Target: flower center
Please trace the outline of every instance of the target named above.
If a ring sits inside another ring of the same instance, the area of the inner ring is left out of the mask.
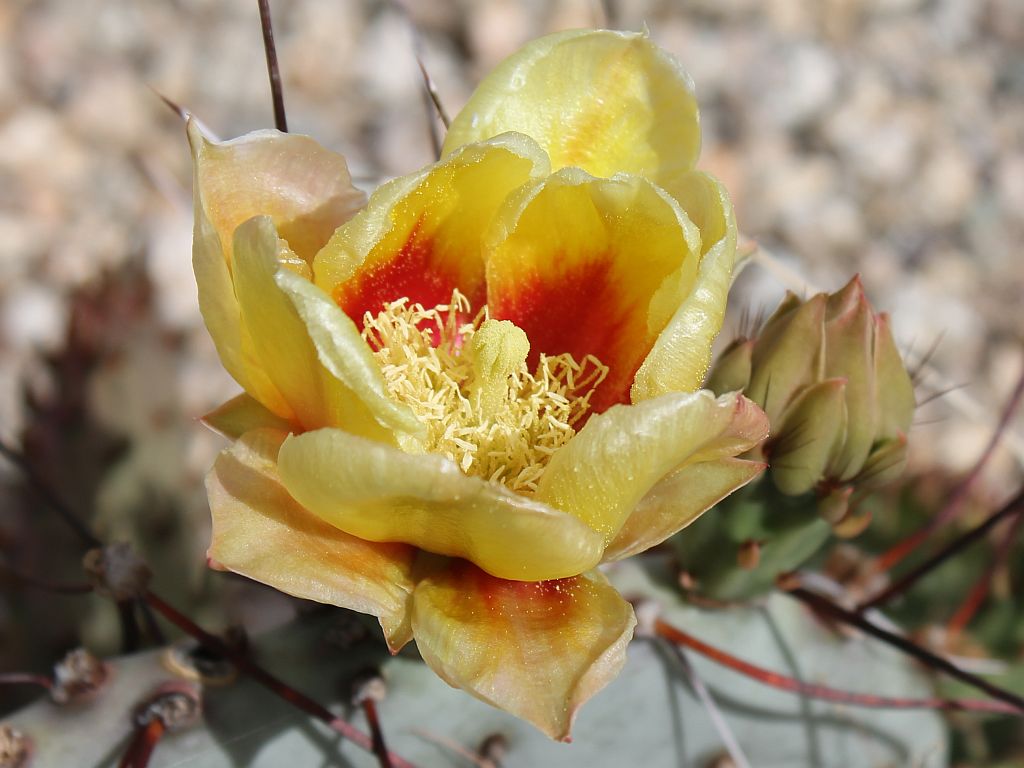
[[[589,399],[609,369],[591,355],[578,362],[569,354],[550,356],[542,354],[533,374],[527,367],[529,343],[524,332],[509,321],[490,320],[486,306],[473,317],[468,299],[456,290],[450,302],[429,309],[404,299],[387,304],[380,314],[365,313],[363,337],[374,351],[391,396],[412,409],[428,429],[424,450],[447,456],[466,473],[499,482],[520,493],[533,493],[551,455],[570,440],[590,406]]]

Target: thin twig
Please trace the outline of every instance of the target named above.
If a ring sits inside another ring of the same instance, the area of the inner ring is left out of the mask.
[[[167,640],[165,635],[156,620],[151,607],[147,601],[141,599],[137,601],[137,605],[142,617],[146,630],[154,644],[162,646],[167,644]]]
[[[912,552],[934,532],[960,514],[965,503],[1007,429],[1024,396],[1024,372],[1022,372],[1012,393],[1003,409],[1001,416],[985,449],[968,474],[958,486],[940,512],[919,529],[891,547],[876,560],[875,568],[879,573],[890,570]]]
[[[442,103],[435,83],[426,68],[419,51],[416,51],[416,58],[424,83],[424,87],[437,114],[437,116],[446,130],[450,127],[451,120]]]
[[[131,740],[119,763],[119,768],[147,768],[154,750],[165,733],[167,728],[163,720],[158,717],[149,721],[146,725],[138,727],[133,733]]]
[[[450,751],[479,768],[495,768],[493,763],[470,750],[457,742],[443,736],[434,734],[421,728],[410,728],[411,733],[434,745]]]
[[[269,5],[269,0],[257,0],[258,4],[272,98],[275,123],[276,128],[283,133],[288,131],[284,104],[282,87]]]
[[[375,702],[372,698],[368,697],[363,700],[362,705],[371,733],[372,750],[378,761],[380,768],[394,768],[387,749]]]
[[[965,699],[909,698],[857,693],[822,685],[808,683],[764,668],[745,661],[701,641],[662,620],[657,620],[654,631],[663,638],[675,644],[685,646],[721,665],[740,673],[765,685],[808,697],[861,707],[885,709],[932,709],[956,711],[970,711],[1011,714],[1024,716],[1024,709],[999,701]]]
[[[807,605],[816,612],[862,631],[914,658],[933,670],[944,673],[990,695],[994,698],[1009,704],[1019,713],[1024,714],[1024,698],[991,683],[962,669],[948,660],[933,653],[904,637],[880,627],[857,612],[848,610],[834,603],[826,597],[799,586],[791,586],[780,584],[786,593]]]
[[[1021,490],[999,510],[991,515],[983,522],[950,542],[929,558],[874,596],[863,601],[858,607],[858,612],[884,604],[894,597],[903,593],[921,578],[976,541],[984,537],[990,529],[997,525],[1001,520],[1024,511],[1024,490]]]
[[[371,738],[332,713],[326,707],[295,690],[260,667],[244,655],[236,652],[219,638],[205,631],[189,618],[178,611],[152,591],[147,591],[142,597],[151,607],[160,613],[170,622],[215,652],[229,659],[239,669],[292,705],[320,720],[337,732],[365,750],[372,751]],[[21,454],[0,442],[0,452],[23,471],[43,500],[59,514],[64,521],[92,546],[101,546],[102,542],[52,493]],[[413,764],[391,753],[392,768],[414,768]],[[123,632],[130,632],[129,627],[123,626]]]
[[[926,368],[938,350],[945,336],[946,332],[943,328],[938,334],[917,363],[908,372],[910,375],[912,383],[918,384],[921,380]]]
[[[1005,565],[1018,539],[1024,519],[1024,514],[1017,514],[1012,520],[1004,537],[1000,540],[993,557],[981,577],[975,584],[961,605],[947,624],[947,630],[952,634],[957,634],[965,628],[986,600],[996,575]]]
[[[52,679],[44,675],[28,673],[9,672],[11,673],[0,673],[0,685],[32,685],[41,687],[47,690],[51,690],[54,684]]]
[[[0,440],[0,455],[19,468],[37,496],[54,510],[87,546],[95,547],[101,544],[99,540],[78,517],[74,511],[51,491],[47,484],[28,460],[22,453]]]
[[[71,595],[87,594],[93,590],[92,585],[87,583],[69,583],[49,581],[36,576],[24,573],[13,568],[4,562],[0,562],[0,574],[19,583],[52,593]]]
[[[427,123],[431,145],[435,158],[440,158],[443,144],[438,128],[433,115],[433,108],[431,104],[429,92],[423,91],[423,97],[424,105],[426,112]]]
[[[739,744],[706,686],[689,660],[682,648],[683,643],[673,641],[668,644],[674,656],[693,690],[703,705],[725,748],[733,764],[738,768],[751,768],[750,763]]]
[[[368,752],[373,752],[372,739],[319,703],[291,687],[258,665],[247,656],[238,652],[219,638],[205,630],[151,591],[145,593],[144,598],[153,608],[170,622],[216,653],[231,661],[238,669],[297,708],[321,721],[333,730]],[[412,764],[393,753],[388,752],[393,768],[413,768]]]

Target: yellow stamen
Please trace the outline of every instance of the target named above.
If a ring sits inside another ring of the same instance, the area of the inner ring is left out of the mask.
[[[427,426],[425,450],[446,455],[466,473],[499,482],[522,494],[534,491],[550,456],[575,434],[575,428],[589,408],[591,394],[608,373],[608,368],[591,355],[578,362],[570,355],[541,356],[535,373],[529,372],[526,362],[529,345],[524,332],[508,321],[490,321],[486,306],[469,321],[471,308],[465,296],[455,290],[450,303],[428,309],[403,299],[389,304],[378,315],[365,314],[363,336],[374,350],[391,396],[410,407]]]

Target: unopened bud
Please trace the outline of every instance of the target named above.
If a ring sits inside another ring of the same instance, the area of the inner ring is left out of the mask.
[[[892,336],[888,315],[873,313],[858,276],[832,295],[819,294],[805,301],[789,293],[753,341],[738,341],[727,349],[709,376],[709,384],[716,393],[735,388],[746,378],[743,394],[763,407],[771,422],[771,437],[753,458],[766,458],[770,464],[769,474],[778,490],[791,497],[814,491],[825,495],[818,506],[823,517],[849,535],[866,525],[866,516],[850,511],[849,501],[852,490],[868,490],[891,480],[902,471],[906,453],[906,438],[915,406],[913,386]]]

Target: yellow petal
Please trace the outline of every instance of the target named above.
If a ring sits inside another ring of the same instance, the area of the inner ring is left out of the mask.
[[[701,235],[672,198],[644,178],[622,175],[612,179],[597,179],[577,169],[563,169],[549,178],[526,186],[513,195],[494,221],[487,264],[487,300],[492,317],[510,320],[525,331],[530,341],[530,365],[536,365],[540,354],[570,353],[578,362],[591,354],[611,370],[590,401],[598,412],[617,402],[628,402],[632,378],[663,327],[692,290],[701,248]]]
[[[240,438],[243,434],[255,429],[270,428],[286,431],[290,431],[292,424],[268,410],[248,394],[242,394],[233,398],[201,418],[202,422],[215,431],[233,440]]]
[[[735,260],[737,232],[732,206],[724,187],[707,174],[693,172],[671,180],[668,189],[701,232],[703,253],[693,288],[661,332],[636,374],[631,391],[631,400],[636,402],[674,391],[693,392],[701,387],[710,366],[712,344],[721,328]]]
[[[466,143],[484,140],[507,131],[519,131],[536,139],[550,156],[553,169],[575,165],[597,176],[608,177],[621,171],[646,176],[658,182],[693,168],[701,148],[698,112],[691,79],[674,59],[651,42],[645,34],[586,30],[557,33],[532,42],[502,63],[484,79],[449,128],[442,154],[446,156]]]
[[[596,570],[567,580],[528,583],[499,580],[463,561],[459,561],[418,583],[413,598],[413,630],[418,648],[425,661],[445,681],[494,706],[530,722],[552,738],[568,741],[576,710],[620,672],[636,620],[631,607]]]
[[[193,187],[195,211],[193,262],[202,314],[225,368],[246,391],[280,417],[292,417],[289,407],[269,378],[260,361],[253,356],[246,330],[242,327],[232,285],[230,260],[234,231],[239,224],[256,215],[270,215],[293,250],[309,260],[341,223],[349,219],[365,201],[365,196],[353,187],[345,161],[307,137],[262,130],[225,143],[210,142],[192,119],[187,125],[193,160]]]
[[[248,331],[255,354],[303,428],[310,429],[326,426],[337,426],[378,439],[389,439],[390,429],[416,423],[414,417],[404,409],[386,397],[382,378],[369,350],[350,321],[310,284],[279,264],[279,250],[282,246],[268,217],[256,217],[236,229],[233,258],[234,283],[244,328]],[[353,357],[345,369],[332,372],[321,361],[320,351],[332,342],[341,347],[339,354]],[[325,317],[324,322],[337,321],[330,329],[317,324]],[[316,299],[315,293],[321,296],[316,310],[307,305]],[[303,311],[297,311],[295,301],[299,301]]]
[[[346,534],[301,507],[285,490],[278,475],[276,457],[287,432],[262,428],[248,433],[221,454],[206,479],[213,524],[209,557],[220,566],[266,584],[291,595],[343,607],[377,616],[394,651],[409,639],[408,602],[414,585],[410,573],[415,550],[405,545],[370,543]]]
[[[547,160],[536,144],[523,135],[509,134],[486,143],[464,147],[445,160],[417,174],[392,181],[375,191],[366,209],[336,233],[314,260],[315,281],[355,322],[361,322],[364,313],[381,311],[383,304],[403,298],[431,307],[447,303],[456,287],[478,308],[485,303],[482,234],[508,194],[534,176],[547,174]]]
[[[768,424],[760,408],[735,392],[716,398],[709,392],[703,391],[694,394],[674,393],[630,406],[616,406],[601,414],[593,416],[573,439],[553,456],[539,483],[535,499],[575,515],[601,534],[610,545],[636,506],[659,481],[684,466],[731,457],[750,449],[767,436]]]
[[[316,286],[286,269],[279,269],[274,276],[278,286],[288,297],[296,311],[305,324],[310,340],[315,348],[320,362],[327,371],[357,395],[380,425],[414,435],[424,432],[424,427],[409,408],[394,401],[388,393],[377,362],[353,321]]]
[[[620,560],[644,551],[664,541],[693,522],[705,512],[734,491],[748,483],[764,471],[765,464],[733,458],[723,458],[716,461],[707,461],[685,466],[658,483],[645,495],[606,550],[604,561]]]
[[[370,541],[401,541],[434,553],[465,558],[499,578],[533,581],[575,575],[594,566],[601,557],[603,538],[574,517],[510,491],[503,486],[463,474],[453,462],[438,455],[414,455],[334,429],[324,429],[289,438],[278,457],[282,479],[289,492],[307,508],[340,529]]]
[[[235,229],[243,222],[257,215],[270,215],[281,236],[301,259],[310,260],[340,225],[351,218],[365,203],[365,195],[354,187],[344,157],[324,148],[309,137],[268,130],[258,131],[227,142],[215,143],[204,137],[194,120],[188,122],[188,133],[193,155],[197,214],[201,211],[212,226],[228,259]]]

